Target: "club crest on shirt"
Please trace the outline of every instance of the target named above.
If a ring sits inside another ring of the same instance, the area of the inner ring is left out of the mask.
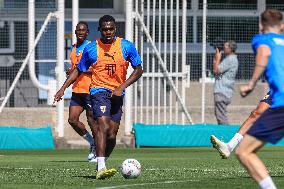
[[[108,75],[111,76],[116,72],[116,64],[106,64],[105,66],[105,70],[107,70]]]
[[[100,106],[100,109],[102,113],[105,113],[106,111],[106,106]]]
[[[267,96],[264,96],[263,100],[265,100],[269,98],[269,95],[265,95]]]

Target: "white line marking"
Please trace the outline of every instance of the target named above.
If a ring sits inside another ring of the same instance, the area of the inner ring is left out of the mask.
[[[200,180],[185,180],[183,181],[166,181],[162,182],[150,183],[143,183],[135,184],[121,185],[117,186],[119,185],[114,186],[102,187],[96,188],[99,189],[110,189],[121,188],[125,187],[138,186],[150,185],[163,184],[181,183],[188,182],[195,182]]]
[[[0,169],[9,169],[22,170],[31,170],[34,168],[28,167],[0,167]]]

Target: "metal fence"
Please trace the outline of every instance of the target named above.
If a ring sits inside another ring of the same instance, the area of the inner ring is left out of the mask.
[[[214,81],[213,72],[213,59],[215,50],[210,44],[217,38],[236,41],[238,46],[237,50],[237,54],[239,62],[239,68],[236,76],[235,93],[229,108],[229,115],[231,123],[238,124],[243,121],[240,117],[240,112],[248,112],[255,106],[258,101],[267,91],[267,85],[263,82],[259,82],[257,89],[248,99],[242,99],[238,93],[238,87],[252,76],[254,65],[254,57],[250,43],[253,36],[259,32],[258,26],[260,13],[267,8],[276,8],[283,9],[284,3],[279,1],[260,0],[250,1],[234,0],[236,1],[218,0],[211,0],[207,1],[206,32],[206,52],[205,61],[206,78],[202,82],[202,48],[203,0],[167,0],[163,1],[157,0],[136,0],[134,6],[134,11],[144,19],[140,24],[136,16],[134,29],[135,35],[134,40],[143,58],[144,76],[134,87],[134,106],[133,110],[134,114],[135,122],[139,122],[151,124],[172,123],[180,123],[182,124],[190,122],[181,118],[184,112],[181,105],[178,101],[175,94],[161,68],[158,58],[160,56],[166,66],[169,73],[169,78],[173,80],[189,113],[193,118],[193,122],[198,123],[212,123],[216,122],[214,117],[213,86]],[[159,55],[155,54],[148,38],[142,28],[144,23],[159,51]],[[183,24],[182,9],[185,5],[187,8],[185,22]],[[202,83],[205,82],[205,93],[202,97]],[[186,27],[186,40],[182,33],[183,27]],[[183,38],[186,42],[186,47],[182,49],[182,42]],[[182,54],[185,53],[186,60],[183,63]],[[201,118],[204,113],[205,118]]]
[[[204,99],[201,99],[202,55],[202,11],[203,0],[133,0],[133,15],[135,16],[133,29],[134,41],[143,59],[144,77],[134,86],[133,109],[133,121],[147,123],[190,123],[184,113],[183,104],[191,115],[195,123],[201,122],[201,102],[205,100],[205,122],[214,122],[212,110],[213,105],[212,80],[212,66],[214,50],[210,44],[215,38],[219,37],[236,41],[238,45],[237,53],[239,61],[239,68],[236,79],[236,90],[239,84],[250,78],[254,64],[254,56],[251,49],[250,42],[252,36],[258,32],[258,24],[259,14],[266,8],[276,8],[284,11],[284,2],[274,0],[254,0],[250,1],[240,0],[229,1],[225,0],[207,0],[206,35],[207,39],[206,52],[206,91]],[[28,49],[28,1],[10,0],[0,1],[0,97],[4,97],[20,66],[23,58],[27,55]],[[36,62],[36,75],[43,84],[55,76],[56,48],[56,33],[57,27],[55,22],[50,22],[35,52]],[[30,79],[28,70],[26,68],[6,106],[11,107],[46,107],[47,93],[35,87]],[[47,14],[57,9],[55,0],[36,0],[36,33],[38,32]],[[239,111],[241,107],[253,107],[260,96],[265,93],[266,85],[260,84],[258,89],[249,100],[243,101],[236,92],[230,108],[235,111]],[[72,29],[70,20],[66,20],[65,29],[65,48],[66,68],[68,65],[68,56]],[[130,20],[123,21],[119,20],[120,36],[124,36],[124,24]],[[155,53],[153,46],[150,42],[151,37],[159,53]],[[163,62],[168,72],[168,79],[165,75],[165,70],[161,67]],[[171,85],[169,79],[173,81],[176,92]],[[136,12],[143,18],[139,22]],[[149,32],[150,38],[146,36],[145,30]],[[186,6],[185,17],[183,17],[183,10]],[[239,123],[235,118],[232,123]],[[92,36],[99,35],[93,32]],[[143,30],[143,24],[147,28]],[[177,99],[181,96],[181,102]]]
[[[1,79],[0,91],[1,97],[5,96],[15,77],[18,72],[23,60],[27,55],[29,48],[28,41],[29,37],[28,30],[28,1],[3,1],[0,12],[1,18],[0,22],[4,23],[4,26],[0,28],[1,32],[0,49],[1,64],[0,75]],[[49,23],[35,50],[35,63],[36,61],[35,69],[37,77],[42,84],[47,84],[48,79],[55,78],[56,48],[56,23],[54,19],[53,21]],[[7,103],[6,107],[35,107],[46,106],[47,94],[45,91],[36,88],[33,84],[30,78],[28,66],[27,65],[22,75]],[[56,9],[56,5],[54,0],[47,1],[35,1],[36,13],[35,30],[37,35],[45,19],[49,12],[54,12]],[[4,50],[9,48],[9,52]]]

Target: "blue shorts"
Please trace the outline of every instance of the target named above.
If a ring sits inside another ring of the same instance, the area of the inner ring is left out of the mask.
[[[260,102],[264,102],[268,104],[269,105],[273,104],[272,103],[272,99],[270,95],[270,92],[269,92],[262,98],[264,99],[260,100]]]
[[[70,103],[70,106],[79,106],[83,107],[86,111],[92,111],[90,95],[85,93],[74,93],[73,91]]]
[[[123,97],[121,97],[115,96],[111,97],[111,92],[107,91],[103,91],[101,92],[96,93],[92,95],[91,96],[92,107],[93,109],[93,114],[94,118],[105,116],[111,117],[111,121],[112,120],[117,123],[120,123],[123,111],[122,112],[123,101]]]
[[[274,144],[278,142],[284,135],[284,107],[280,107],[278,108],[270,108],[263,113],[252,126],[248,131],[247,134],[248,134],[255,137],[260,140]]]

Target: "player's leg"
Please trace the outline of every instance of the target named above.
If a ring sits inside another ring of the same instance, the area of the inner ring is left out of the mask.
[[[96,145],[95,138],[96,122],[93,117],[93,111],[92,109],[90,96],[89,94],[85,94],[84,97],[82,97],[84,108],[86,111],[86,115],[87,121],[92,133],[93,139],[93,144],[90,145],[90,152],[88,156],[88,160],[91,162],[97,162],[96,155]]]
[[[110,100],[111,102],[111,119],[107,135],[107,142],[106,153],[106,157],[108,158],[113,150],[116,144],[116,137],[118,132],[121,119],[122,115],[123,97],[119,96],[112,96]]]
[[[105,159],[106,155],[105,155],[107,139],[107,131],[109,127],[110,121],[111,118],[107,116],[102,116],[97,118],[98,127],[96,132],[95,134],[97,143],[96,146],[96,150],[98,162],[98,170],[100,170],[106,168],[105,163]]]
[[[109,157],[113,150],[116,144],[116,138],[118,131],[119,127],[119,123],[115,122],[112,119],[110,122],[110,126],[107,133],[107,139],[106,148],[105,157],[108,158],[109,158]]]
[[[97,165],[97,173],[96,178],[99,179],[103,179],[111,177],[116,173],[116,169],[106,169],[105,158],[106,147],[107,133],[110,123],[111,118],[110,113],[111,106],[110,97],[111,93],[109,92],[101,92],[95,94],[91,96],[91,99],[93,111],[94,120],[95,118],[97,123],[97,128],[95,132],[96,143]]]
[[[106,164],[105,163],[106,159],[106,155],[105,150],[106,152],[107,138],[107,131],[109,127],[110,121],[111,118],[107,116],[101,116],[103,117],[98,117],[98,128],[96,134],[96,141],[97,147],[96,145],[97,161],[97,171],[96,178],[99,179],[104,179],[109,178],[115,175],[117,171],[117,170],[113,168],[109,169],[106,168]]]
[[[267,142],[274,144],[283,138],[284,134],[284,107],[279,107],[277,108],[270,108],[263,113],[251,127],[248,131],[241,143],[239,148],[236,152],[238,158],[248,171],[251,176],[258,182],[261,188],[276,188],[271,178],[270,177],[266,168],[262,161],[256,156],[256,153],[260,147],[261,147]]]
[[[72,93],[72,95],[69,108],[69,116],[68,121],[69,123],[75,131],[87,141],[90,145],[90,146],[94,146],[94,140],[92,135],[87,131],[85,126],[79,119],[80,116],[83,111],[84,111],[85,107],[85,94],[80,94]],[[89,155],[87,156],[89,157]],[[89,160],[89,158],[87,159]]]
[[[272,180],[268,173],[268,171],[266,167],[262,161],[258,158],[256,154],[259,149],[266,143],[254,137],[249,135],[245,135],[244,138],[240,144],[239,148],[236,151],[237,158],[238,158],[242,165],[246,168],[248,172],[253,178],[260,186],[262,188],[276,189],[275,185]]]
[[[236,155],[239,160],[245,167],[248,171],[250,175],[258,181],[267,176],[268,176],[268,172],[264,165],[261,161],[256,155],[256,154],[261,147],[266,143],[254,137],[249,135],[245,135],[245,136],[241,143],[239,147],[236,151]]]
[[[90,152],[88,156],[88,160],[91,162],[97,162],[96,155],[96,149],[95,134],[97,125],[96,122],[93,117],[93,112],[87,109],[86,110],[86,115],[88,124],[90,127],[92,134],[94,143],[91,145],[90,146]]]
[[[231,152],[238,146],[241,141],[242,140],[244,135],[247,131],[252,125],[270,106],[270,104],[264,101],[261,101],[256,108],[256,109],[253,110],[250,115],[246,120],[241,126],[239,130],[229,142],[227,143],[221,141],[216,137],[213,135],[211,135],[211,142],[213,145],[219,152],[223,159],[225,159],[229,157]]]
[[[268,103],[264,102],[260,102],[256,108],[257,109],[254,109],[246,120],[241,126],[239,130],[234,136],[227,144],[229,148],[229,149],[231,153],[240,142],[243,138],[243,137],[246,133],[248,130],[259,117],[271,106]]]

